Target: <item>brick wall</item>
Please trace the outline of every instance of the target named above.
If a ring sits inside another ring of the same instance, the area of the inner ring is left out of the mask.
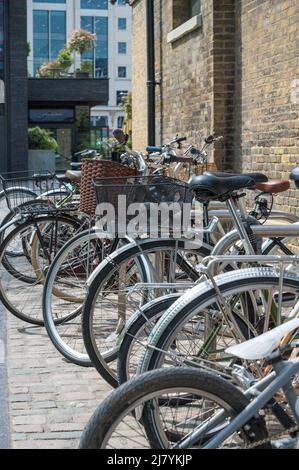
[[[133,122],[132,137],[135,149],[144,150],[147,144],[147,89],[146,85],[147,77],[147,66],[146,45],[145,0],[136,0],[133,5],[133,11],[134,17],[132,31],[133,48],[132,55],[133,68],[132,87],[134,91],[132,95]]]
[[[160,140],[165,141],[169,140],[177,133],[187,135],[190,141],[196,144],[200,143],[205,135],[213,130],[213,58],[212,54],[213,42],[213,32],[212,27],[213,23],[212,6],[211,2],[203,2],[202,17],[202,27],[171,44],[167,44],[167,34],[172,30],[175,23],[175,18],[173,18],[172,1],[163,2],[162,20],[160,24],[160,29],[156,28],[156,38],[162,37],[162,46],[160,52],[160,61],[158,65],[161,78],[161,86],[157,88],[157,101],[159,105],[157,109],[158,120],[157,124],[160,134]]]
[[[167,35],[177,23],[173,15],[173,6],[178,6],[177,0],[155,1],[156,43],[156,77],[161,80],[161,85],[156,88],[157,143],[166,141],[178,132],[187,135],[191,142],[200,143],[205,135],[213,131],[224,135],[224,141],[210,154],[220,169],[265,171],[269,177],[288,177],[290,169],[299,163],[298,147],[299,139],[298,99],[299,66],[298,49],[299,1],[293,0],[202,0],[202,27],[186,35],[172,44],[167,44]],[[145,35],[145,0],[137,0],[133,6],[133,21],[135,28],[133,39],[134,54],[133,109],[134,145],[142,139],[146,143],[146,76],[144,59],[146,50]],[[292,208],[299,214],[299,200],[298,193],[293,186],[290,192],[276,198],[276,206],[285,210]],[[140,97],[145,101],[141,116],[139,107]],[[140,64],[143,64],[143,73],[141,81]],[[141,36],[145,40],[141,47]],[[297,104],[295,87],[297,83]],[[139,33],[143,29],[144,37]]]
[[[290,169],[299,164],[298,138],[299,134],[298,104],[293,97],[293,87],[299,76],[298,40],[299,36],[299,0],[245,0],[236,3],[237,7],[236,15],[237,23],[237,44],[241,45],[237,52],[238,74],[236,84],[236,122],[236,138],[239,144],[236,148],[235,161],[240,161],[243,170],[257,170],[265,172],[270,178],[283,177],[288,178]],[[276,205],[283,210],[293,209],[299,216],[299,195],[292,185],[292,190],[276,198]]]
[[[235,82],[235,17],[234,13],[235,9],[235,0],[214,0],[213,5],[213,78],[214,82],[213,86],[214,100],[213,106],[214,124],[213,130],[224,137],[223,141],[215,147],[214,159],[219,169],[225,170],[233,168],[232,158],[234,147],[234,104]]]
[[[210,160],[216,160],[219,167],[231,159],[233,143],[233,119],[232,110],[234,96],[233,92],[234,82],[234,0],[202,0],[202,26],[171,44],[167,44],[167,34],[182,21],[179,12],[184,2],[173,0],[165,2],[155,0],[155,33],[156,79],[161,82],[156,88],[156,138],[157,144],[168,141],[177,133],[186,134],[189,140],[195,144],[200,145],[206,135],[214,131],[225,136],[225,140],[210,151]],[[138,0],[133,3],[133,142],[135,148],[144,148],[146,144],[146,106],[140,108],[140,102],[146,103],[146,68],[145,1]]]

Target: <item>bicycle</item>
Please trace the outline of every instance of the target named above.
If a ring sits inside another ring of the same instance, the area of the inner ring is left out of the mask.
[[[37,324],[44,324],[39,318],[39,312],[34,312],[33,305],[24,301],[27,291],[31,297],[34,287],[38,288],[41,282],[44,269],[51,261],[52,257],[74,230],[78,230],[82,222],[72,215],[76,207],[70,200],[76,190],[67,186],[54,175],[47,172],[43,174],[27,173],[22,172],[11,175],[2,175],[2,182],[8,206],[11,211],[11,221],[2,226],[1,239],[1,273],[0,294],[2,302],[9,311],[23,320]],[[19,187],[25,187],[35,193],[35,200],[29,194],[13,190]],[[22,296],[17,295],[17,292],[22,292]]]
[[[239,365],[234,368],[233,375],[239,387],[228,381],[212,370],[208,372],[199,369],[181,368],[172,368],[152,371],[137,377],[118,388],[97,408],[82,434],[79,447],[83,449],[125,448],[144,449],[148,447],[158,449],[187,449],[242,448],[246,449],[295,448],[299,433],[298,397],[292,386],[293,377],[299,370],[299,359],[285,361],[284,357],[291,347],[279,347],[282,338],[287,334],[292,334],[294,338],[299,327],[299,319],[295,319],[259,337],[229,349],[228,353],[247,361],[268,361],[274,370],[267,376],[258,381]],[[268,416],[275,407],[279,407],[281,431],[277,432],[271,430]],[[276,394],[282,388],[289,411],[284,410],[277,402]],[[296,340],[293,346],[299,346]]]
[[[65,176],[52,175],[48,172],[41,174],[23,172],[10,175],[2,175],[2,183],[10,212],[5,218],[1,227],[0,244],[2,249],[0,258],[2,274],[0,285],[0,293],[1,299],[8,310],[15,315],[24,320],[42,325],[43,321],[36,317],[40,317],[40,311],[33,314],[33,306],[28,302],[24,302],[24,297],[32,298],[32,293],[42,289],[45,274],[57,252],[73,234],[90,226],[90,218],[78,213],[79,201],[78,196],[79,192],[80,174],[76,172],[68,171]],[[28,193],[20,192],[14,188],[24,187],[28,189]],[[58,296],[62,293],[57,289],[53,292]],[[15,295],[19,291],[23,291],[23,296]],[[35,197],[33,201],[31,197],[33,191]],[[86,155],[86,150],[79,153]],[[62,320],[55,319],[56,324]],[[74,231],[68,229],[72,226]]]
[[[138,241],[119,252],[119,258],[117,252],[95,270],[88,282],[89,289],[83,312],[83,334],[85,346],[92,361],[99,372],[110,384],[116,386],[117,382],[115,370],[111,370],[103,358],[103,354],[107,357],[109,347],[118,338],[110,335],[111,341],[104,341],[104,334],[97,339],[101,326],[101,312],[105,310],[105,305],[109,304],[115,314],[118,310],[118,294],[117,285],[112,283],[112,280],[116,273],[126,272],[125,268],[127,261],[137,260],[140,254],[147,255],[162,252],[171,253],[170,259],[177,260],[177,254],[184,251],[195,254],[198,247],[197,243],[189,244],[185,241],[161,240]],[[232,202],[235,198],[238,203],[239,198],[227,193],[228,207],[238,227],[239,240],[243,240],[242,246],[247,247],[252,256],[255,252],[251,244],[256,239],[250,235],[252,227],[244,225],[247,215],[242,219],[237,213]],[[236,182],[242,185],[246,176],[234,176],[230,178],[207,175],[195,180],[195,183],[208,180],[213,182],[213,189],[219,198],[219,180],[224,184],[232,185],[235,189]],[[135,289],[135,302],[126,302],[126,318],[140,308],[140,303],[146,289],[152,289],[159,290],[157,286],[145,285],[138,285],[141,292],[138,298],[138,289]],[[182,269],[178,264],[180,270],[193,276],[192,282],[196,282],[200,276],[197,269],[186,263]],[[156,284],[163,288],[163,282],[168,282],[167,278],[162,280],[160,274],[152,267],[152,271],[158,280]],[[174,291],[179,278],[175,278],[175,269],[169,273]],[[269,238],[273,232],[273,227],[257,226],[268,233]],[[278,245],[274,238],[271,242],[271,249],[267,246],[268,252],[280,245],[280,238]],[[130,291],[130,284],[123,280],[124,292]],[[204,256],[203,251],[208,248],[201,244],[201,260]],[[255,334],[254,322],[251,327],[251,334]],[[240,338],[244,339],[244,335],[237,330]],[[242,324],[244,329],[249,327],[246,322]],[[114,345],[113,356],[114,358],[116,349]],[[290,228],[285,227],[286,234]],[[298,227],[295,231],[298,235]],[[113,291],[111,285],[115,286]],[[220,188],[220,192],[224,190]]]
[[[82,343],[79,332],[80,328],[78,321],[81,313],[81,305],[86,294],[86,281],[89,275],[96,267],[102,257],[101,250],[96,249],[101,243],[99,234],[95,228],[90,231],[83,232],[65,245],[50,266],[46,279],[43,294],[43,309],[45,326],[54,345],[66,358],[80,365],[92,365]],[[152,174],[157,176],[161,175],[166,167],[177,161],[176,169],[181,168],[182,164],[194,161],[194,154],[189,160],[186,156],[190,153],[203,156],[201,151],[195,151],[195,146],[189,146],[184,157],[178,158],[172,148],[173,144],[180,144],[186,138],[178,137],[165,146],[163,154],[149,154],[146,162],[151,161],[152,169]],[[146,174],[146,165],[142,155],[132,151],[125,146],[125,152],[121,157],[121,162]],[[120,242],[116,237],[112,243],[105,241],[106,246],[105,253],[109,254],[115,251]],[[126,136],[119,129],[117,137],[122,145],[126,142]],[[149,282],[150,278],[140,273],[143,283]],[[62,320],[58,325],[55,321],[58,315]],[[128,244],[129,240],[123,239],[120,244]],[[142,261],[143,272],[146,273],[144,266],[147,261]],[[55,294],[58,288],[60,295]],[[69,280],[65,274],[69,272]],[[174,169],[174,176],[178,170]],[[120,182],[114,179],[113,183]],[[76,293],[72,288],[76,287]],[[162,148],[157,149],[162,152]]]
[[[77,316],[81,314],[81,304],[86,292],[85,282],[91,270],[95,269],[95,264],[89,263],[89,269],[85,270],[86,260],[93,256],[88,250],[97,245],[97,235],[92,231],[89,241],[87,233],[82,234],[82,239],[78,236],[75,243],[69,243],[53,263],[47,276],[43,296],[43,305],[44,319],[49,335],[57,349],[67,358],[81,365],[91,365],[91,362],[84,348],[80,336]],[[202,164],[206,161],[205,147],[215,141],[215,137],[210,135],[202,150],[198,150],[193,146],[189,146],[183,158],[177,158],[172,148],[173,143],[180,145],[186,138],[178,137],[165,146],[163,155],[149,155],[148,159],[155,163],[153,168],[154,174],[160,174],[166,164],[178,162],[176,168],[187,162],[189,165],[192,159],[185,158],[189,154]],[[126,148],[125,160],[126,164],[136,168],[136,161],[142,169],[143,156]],[[61,289],[62,284],[64,293],[61,299],[57,296],[53,295],[57,286]],[[73,282],[78,290],[77,299],[70,293]],[[65,275],[67,271],[72,272],[72,281],[69,285]],[[64,318],[59,327],[54,322],[58,315]],[[120,131],[120,143],[124,144],[126,137]],[[148,148],[149,151],[154,150],[162,152],[163,148]],[[207,255],[211,248],[210,246],[207,250],[203,250],[203,255]],[[196,257],[198,263],[203,258],[197,253]],[[190,268],[188,263],[183,262],[189,272]],[[255,211],[259,211],[259,202],[257,202]],[[60,280],[60,265],[62,269],[62,277]],[[118,244],[113,243],[113,252]],[[273,190],[277,191],[277,186],[271,186]],[[193,272],[193,279],[197,278]],[[211,238],[214,233],[211,229]],[[66,328],[62,326],[67,322]],[[212,213],[217,214],[217,209]],[[71,332],[73,327],[74,337]],[[84,252],[82,260],[80,258]],[[111,357],[116,357],[113,353]],[[70,317],[73,321],[69,322]],[[138,154],[138,160],[135,159]]]

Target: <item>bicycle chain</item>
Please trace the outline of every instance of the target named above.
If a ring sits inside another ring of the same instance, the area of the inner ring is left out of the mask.
[[[295,426],[291,428],[286,430],[286,429],[282,432],[274,436],[269,437],[254,443],[249,445],[245,446],[245,450],[249,450],[268,443],[272,441],[271,440],[277,439],[285,437],[286,433],[291,434],[299,431],[299,426]]]

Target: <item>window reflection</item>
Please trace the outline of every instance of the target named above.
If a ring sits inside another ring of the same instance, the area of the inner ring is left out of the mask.
[[[95,78],[104,78],[108,77],[108,17],[81,16],[81,27],[89,31],[90,32],[95,33],[97,37],[96,40],[95,48],[83,54],[83,60],[92,60],[93,63],[94,75]]]
[[[108,8],[108,0],[81,0],[81,8],[86,9],[100,9],[107,10]]]
[[[34,66],[35,72],[45,63],[56,58],[60,50],[64,48],[66,43],[66,12],[60,11],[34,10],[33,15],[33,44]]]

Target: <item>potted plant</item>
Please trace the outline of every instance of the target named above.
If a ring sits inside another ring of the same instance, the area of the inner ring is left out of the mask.
[[[80,54],[81,62],[81,69],[76,72],[78,78],[88,78],[90,72],[85,72],[87,71],[82,70],[82,57],[84,53],[91,50],[95,47],[96,35],[84,29],[79,30],[75,31],[70,35],[68,42],[68,49],[72,52],[76,52]],[[92,66],[92,62],[90,60],[91,64]]]
[[[55,173],[55,158],[58,147],[57,141],[53,138],[48,130],[39,127],[35,127],[28,130],[29,145],[29,149],[28,170],[31,171],[43,172],[44,171],[50,171],[51,173]]]
[[[38,72],[39,77],[46,78],[51,78],[55,79],[56,78],[60,78],[62,70],[62,66],[61,65],[57,60],[53,60],[41,66]]]
[[[92,74],[93,67],[92,60],[88,59],[90,60],[82,60],[80,70],[81,78],[89,78]]]
[[[61,49],[57,57],[57,62],[60,66],[61,68],[64,72],[68,72],[69,68],[72,66],[73,62],[73,58],[70,50],[65,48],[66,49]]]

